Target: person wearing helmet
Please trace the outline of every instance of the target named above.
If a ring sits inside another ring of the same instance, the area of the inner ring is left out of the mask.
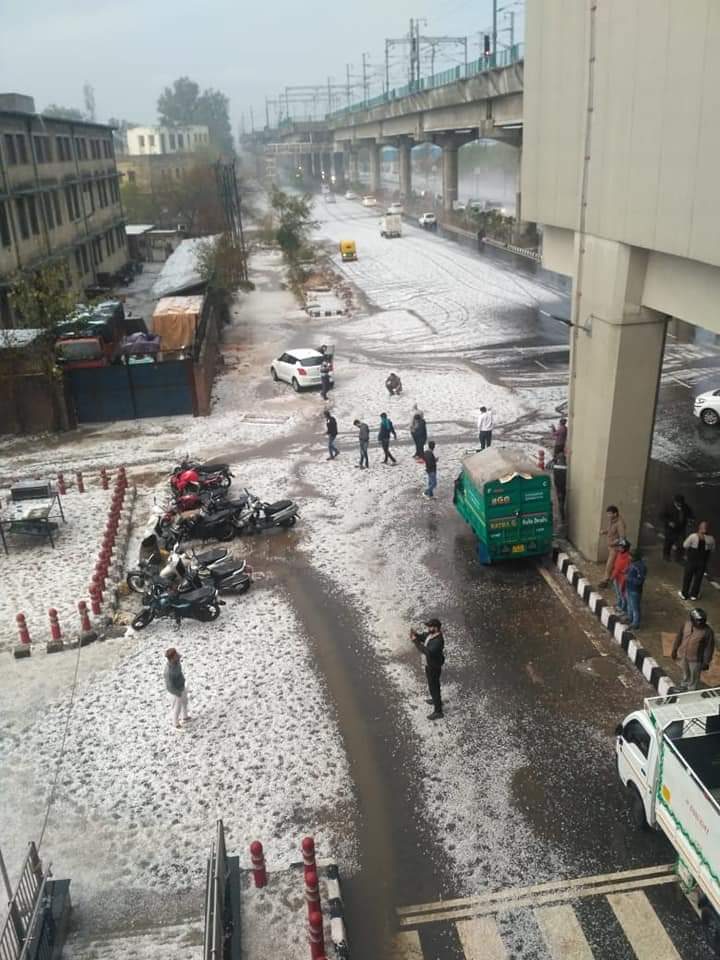
[[[707,622],[706,612],[701,608],[695,608],[690,611],[688,619],[678,632],[674,642],[671,655],[673,660],[679,660],[682,672],[681,681],[682,688],[686,690],[697,690],[700,683],[700,672],[709,668],[715,652],[715,641],[714,632]]]
[[[625,589],[626,583],[626,575],[631,563],[630,547],[630,543],[626,538],[622,538],[617,541],[617,550],[613,566],[611,577],[616,597],[616,606],[620,611],[625,612],[627,608],[627,601]]]

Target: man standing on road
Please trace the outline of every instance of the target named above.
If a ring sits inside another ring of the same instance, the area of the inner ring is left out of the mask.
[[[629,550],[630,546],[630,542],[626,539],[621,539],[617,545],[617,551],[612,572],[612,580],[616,597],[616,606],[619,611],[625,612],[627,604],[625,590],[626,574],[631,562],[631,558]]]
[[[550,462],[548,466],[552,471],[554,485],[558,503],[559,520],[563,523],[565,519],[565,509],[567,478],[567,465],[565,453],[560,450]]]
[[[673,660],[679,659],[682,672],[682,687],[687,690],[697,690],[700,682],[700,672],[709,668],[715,652],[715,639],[713,630],[707,623],[707,616],[704,610],[700,608],[695,608],[690,611],[689,618],[679,630],[674,642],[671,655]]]
[[[328,451],[329,455],[327,459],[332,460],[336,458],[339,454],[336,444],[336,439],[338,432],[337,422],[333,415],[328,411],[325,412],[326,426],[326,432],[328,440]]]
[[[331,365],[328,357],[324,355],[321,365],[321,395],[323,400],[327,400],[327,395],[331,385],[330,377]]]
[[[441,629],[441,622],[433,617],[424,624],[429,630],[425,633],[418,633],[412,628],[410,632],[411,640],[425,658],[426,662],[425,669],[430,698],[427,702],[433,705],[434,710],[427,718],[434,721],[443,717],[443,711],[440,679],[443,665],[445,661],[444,652],[444,639]]]
[[[417,462],[423,462],[423,452],[427,437],[427,426],[422,412],[415,407],[415,411],[411,422],[410,429],[411,435],[415,444],[415,458]]]
[[[352,422],[358,429],[359,433],[360,461],[358,465],[360,469],[364,468],[369,468],[368,452],[369,438],[369,428],[367,424],[357,419]]]
[[[385,382],[386,388],[391,396],[402,394],[402,383],[400,377],[393,372],[391,372]]]
[[[630,628],[638,629],[640,625],[642,593],[647,574],[647,568],[640,549],[634,549],[631,554],[631,561],[625,576],[625,591],[627,603],[626,610]]]
[[[435,489],[437,485],[437,458],[434,452],[436,443],[432,440],[428,442],[428,449],[424,451],[423,456],[425,464],[427,479],[427,487],[423,494],[426,498],[433,498]]]
[[[604,579],[600,581],[599,586],[604,589],[609,584],[618,550],[617,545],[619,540],[626,538],[626,524],[616,505],[609,505],[606,509],[606,527],[599,532],[607,538],[608,555],[605,568]]]
[[[708,524],[705,520],[698,524],[697,532],[689,535],[682,544],[683,548],[686,552],[686,556],[682,588],[679,592],[684,601],[688,599],[695,600],[699,598],[703,579],[708,565],[710,554],[715,550],[715,539],[708,533]]]
[[[694,513],[681,494],[675,494],[672,503],[667,505],[661,516],[664,530],[663,559],[669,561],[671,557],[672,547],[676,546],[676,558],[680,563],[683,558],[683,541],[685,540],[688,523],[694,519]]]
[[[384,455],[383,464],[390,462],[394,465],[398,463],[390,451],[389,445],[391,436],[397,440],[395,427],[385,411],[381,415],[380,425],[378,433],[378,440],[381,444]]]
[[[568,431],[567,430],[567,419],[564,417],[560,417],[558,428],[552,427],[552,432],[554,444],[553,456],[556,458],[560,453],[564,453],[566,447]]]
[[[176,648],[172,647],[166,650],[166,664],[164,672],[164,677],[166,688],[173,698],[173,717],[176,728],[180,728],[191,719],[188,715],[188,700],[185,680],[181,665],[181,658]]]
[[[492,412],[488,410],[485,406],[481,406],[478,419],[478,430],[480,446],[481,451],[491,446],[492,440],[492,435],[494,424],[494,418]]]

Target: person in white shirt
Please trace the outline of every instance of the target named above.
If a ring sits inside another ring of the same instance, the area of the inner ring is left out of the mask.
[[[492,434],[494,423],[493,413],[484,406],[481,406],[478,419],[478,429],[480,446],[480,450],[484,450],[486,447],[490,447],[492,442]]]

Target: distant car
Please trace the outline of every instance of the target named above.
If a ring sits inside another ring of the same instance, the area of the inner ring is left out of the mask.
[[[365,207],[373,207],[377,206],[377,199],[373,196],[368,196],[362,197],[362,205]]]
[[[720,389],[705,392],[695,397],[693,413],[697,417],[705,424],[711,426],[717,426],[720,422]]]
[[[387,214],[393,215],[394,214],[404,214],[404,209],[402,203],[398,202],[392,202],[387,209]]]
[[[308,302],[305,308],[307,315],[313,317],[321,317],[323,312],[320,304],[316,302]]]
[[[350,200],[356,200],[358,195],[351,190],[349,190],[345,192],[345,199]]]
[[[437,218],[434,212],[427,212],[422,214],[421,214],[418,220],[419,225],[427,229],[435,229],[437,226]]]
[[[297,393],[305,387],[319,387],[321,380],[321,365],[324,359],[323,354],[313,348],[293,348],[274,360],[270,368],[270,372],[274,381],[283,381],[289,383]],[[331,373],[331,384],[334,378]]]
[[[327,192],[324,197],[326,203],[331,204],[336,204],[336,199],[335,194],[331,192]]]

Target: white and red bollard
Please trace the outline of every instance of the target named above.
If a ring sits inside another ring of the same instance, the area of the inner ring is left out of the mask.
[[[91,604],[91,609],[93,616],[100,616],[102,611],[101,606],[101,598],[96,587],[91,585],[89,589],[89,592]]]
[[[315,911],[309,915],[308,928],[311,960],[322,960],[325,956],[324,942],[323,923],[322,913]]]
[[[25,616],[22,612],[16,615],[16,621],[18,629],[20,643],[24,645],[31,645],[31,640],[28,629]]]
[[[89,616],[86,601],[80,600],[77,605],[80,617],[81,631],[84,633],[91,633],[92,627]]]
[[[538,450],[538,458],[537,462],[538,464],[538,469],[545,470],[545,450],[542,448]]]
[[[48,609],[48,614],[50,625],[51,641],[58,641],[62,639],[62,631],[59,622],[57,610],[53,608]]]
[[[101,468],[100,474],[102,489],[107,490],[109,487],[109,480],[106,468]]]
[[[303,838],[301,845],[303,860],[303,864],[305,879],[309,872],[317,873],[314,839],[308,836]]]
[[[256,888],[261,888],[267,886],[267,876],[266,867],[262,843],[256,840],[250,844],[250,850],[254,883]]]
[[[66,495],[66,486],[64,476],[62,472],[57,473],[57,485],[58,493],[63,496]]]
[[[305,873],[304,878],[305,896],[309,919],[315,913],[321,911],[319,884],[317,873],[311,870]]]
[[[85,491],[84,482],[82,472],[78,471],[76,474],[76,480],[77,488],[79,493],[84,493]]]

